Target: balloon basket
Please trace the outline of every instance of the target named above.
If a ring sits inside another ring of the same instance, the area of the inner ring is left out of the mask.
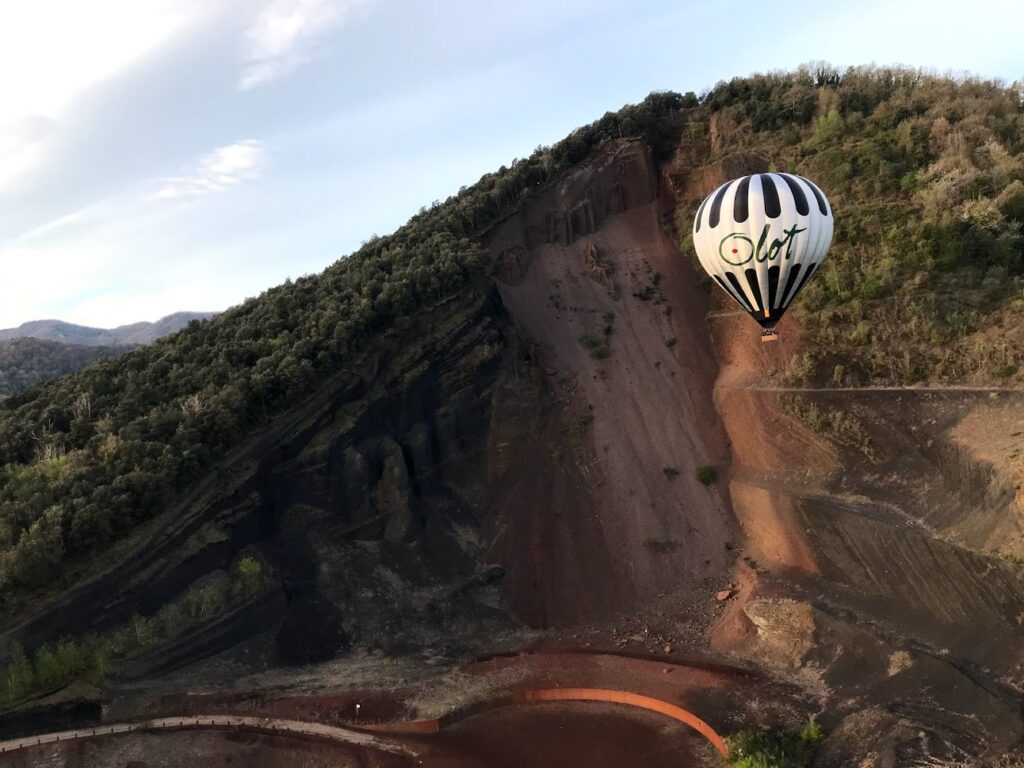
[[[778,335],[776,329],[765,329],[761,335],[761,339],[762,343],[773,342],[778,342]]]

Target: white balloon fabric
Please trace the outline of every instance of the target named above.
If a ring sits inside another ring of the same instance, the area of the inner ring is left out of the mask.
[[[695,249],[705,271],[746,311],[764,328],[771,329],[777,324],[795,297],[817,270],[828,252],[834,228],[831,206],[819,188],[804,177],[781,173],[761,173],[734,179],[720,186],[701,203],[694,221],[693,238]]]

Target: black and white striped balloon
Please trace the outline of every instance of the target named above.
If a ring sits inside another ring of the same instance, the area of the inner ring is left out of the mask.
[[[834,228],[832,209],[818,186],[803,177],[781,173],[764,173],[746,176],[726,182],[703,200],[696,214],[693,232],[694,245],[703,268],[729,295],[764,328],[774,327],[803,287],[816,272],[827,255]]]

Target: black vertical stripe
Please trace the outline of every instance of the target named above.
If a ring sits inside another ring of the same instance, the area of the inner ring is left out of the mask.
[[[789,188],[793,196],[797,212],[801,215],[807,215],[809,212],[809,205],[803,189],[793,177],[787,174],[779,174]]]
[[[748,300],[747,300],[738,280],[733,272],[727,272],[726,277],[731,285],[732,285],[738,297],[742,298],[742,303],[747,310],[748,311],[753,311]]]
[[[695,232],[699,232],[701,227],[702,220],[702,216],[705,208],[710,198],[710,195],[704,199],[701,204],[696,215]]]
[[[747,282],[750,287],[755,299],[758,312],[763,311],[763,303],[756,271],[754,268],[745,269],[744,272]]]
[[[737,294],[733,289],[726,285],[724,281],[719,276],[715,275],[713,277],[726,292],[742,307],[749,312],[750,308],[742,293]]]
[[[727,191],[732,185],[733,182],[728,182],[721,187],[715,196],[709,214],[709,225],[712,229],[718,225],[720,217],[722,201]]]
[[[771,175],[767,174],[760,174],[765,209],[765,213],[768,218],[777,218],[781,213],[781,205],[777,189]]]
[[[734,201],[734,221],[740,223],[745,222],[748,217],[748,190],[751,176],[745,176],[739,181]]]
[[[768,269],[768,306],[770,309],[774,307],[776,302],[776,296],[779,282],[780,268],[777,264]]]
[[[803,288],[803,287],[815,272],[817,267],[821,263],[819,262],[810,266],[804,275],[793,295],[794,300]]]
[[[793,264],[788,274],[787,281],[783,291],[782,298],[781,308],[784,309],[787,307],[789,302],[787,298],[792,287],[796,281],[801,271],[802,265],[798,263]]]
[[[828,215],[828,209],[823,195],[819,189],[814,184],[804,177],[799,177],[806,183],[807,183],[815,197],[820,211],[822,215]]]

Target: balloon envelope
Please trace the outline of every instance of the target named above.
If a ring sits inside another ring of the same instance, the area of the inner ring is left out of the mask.
[[[726,182],[701,202],[694,221],[693,242],[702,266],[712,279],[764,328],[774,327],[803,287],[815,273],[827,254],[835,226],[831,207],[819,188],[804,177],[780,173],[765,173],[746,176]]]

